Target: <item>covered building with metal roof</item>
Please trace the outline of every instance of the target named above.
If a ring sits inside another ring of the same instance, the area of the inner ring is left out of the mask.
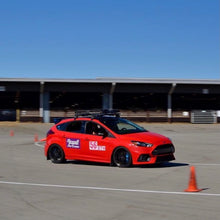
[[[107,78],[85,79],[72,79],[20,78],[0,78],[0,100],[1,104],[0,111],[0,120],[7,120],[7,114],[10,115],[10,111],[15,112],[13,120],[22,121],[34,121],[51,122],[54,117],[73,117],[75,110],[90,109],[111,109],[115,108],[121,110],[122,116],[147,121],[162,121],[166,122],[179,121],[183,121],[188,122],[192,121],[192,113],[196,111],[203,113],[211,112],[210,114],[214,115],[217,123],[220,119],[220,80],[176,79],[159,79],[137,78]]]

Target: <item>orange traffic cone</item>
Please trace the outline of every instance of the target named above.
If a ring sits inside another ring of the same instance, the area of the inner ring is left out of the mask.
[[[14,136],[14,131],[12,129],[10,132],[10,136]]]
[[[35,142],[38,142],[38,136],[39,135],[35,134],[34,139]]]
[[[202,189],[198,189],[197,187],[196,176],[195,172],[195,168],[196,167],[192,166],[190,168],[190,177],[189,184],[188,188],[183,191],[188,192],[197,192],[202,191]]]

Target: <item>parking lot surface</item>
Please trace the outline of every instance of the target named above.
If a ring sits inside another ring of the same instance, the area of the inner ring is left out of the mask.
[[[0,220],[9,220],[13,219],[20,220],[50,220],[54,219],[75,220],[126,220],[134,219],[169,220],[181,220],[185,219],[196,220],[218,220],[220,215],[220,124],[164,124],[138,123],[148,130],[162,134],[171,138],[176,148],[175,156],[177,160],[160,166],[151,166],[124,168],[112,167],[107,164],[90,163],[75,161],[69,161],[64,164],[54,164],[46,160],[43,151],[43,145],[39,140],[45,137],[48,130],[53,124],[0,122]],[[187,193],[183,191],[188,188],[191,166],[195,166],[197,185],[202,191],[195,193]]]

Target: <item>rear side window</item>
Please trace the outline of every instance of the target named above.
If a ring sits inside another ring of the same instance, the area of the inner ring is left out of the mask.
[[[64,124],[60,124],[56,126],[57,129],[61,131],[66,131],[66,126],[67,128],[68,123],[62,123]]]
[[[57,128],[58,130],[70,132],[79,133],[83,133],[82,125],[82,121],[74,121],[70,122],[58,125]]]

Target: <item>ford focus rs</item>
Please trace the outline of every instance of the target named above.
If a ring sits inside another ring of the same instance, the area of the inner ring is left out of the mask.
[[[160,163],[166,161],[175,160],[174,154],[175,150],[174,146],[169,138],[156,133],[153,133],[126,119],[120,117],[119,112],[107,112],[93,113],[89,112],[78,114],[77,113],[75,118],[68,119],[64,119],[58,122],[48,131],[45,146],[45,155],[48,160],[50,159],[53,163],[63,163],[67,160],[74,160],[98,162],[107,163],[121,167],[128,167],[132,165],[140,165]]]

